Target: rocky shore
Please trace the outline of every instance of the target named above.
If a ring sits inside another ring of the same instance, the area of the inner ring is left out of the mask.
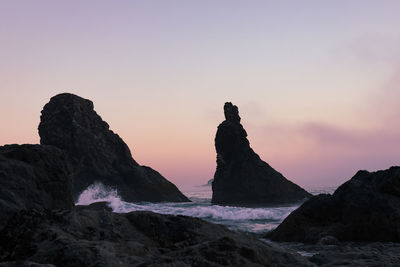
[[[286,242],[284,243],[271,243],[277,245],[289,251],[294,251],[299,253],[308,259],[309,261],[317,266],[361,266],[365,267],[392,266],[400,266],[400,243],[386,242],[337,242],[326,244],[308,244],[293,242]]]
[[[314,243],[326,239],[335,239],[339,241],[372,242],[400,242],[400,167],[391,167],[390,169],[374,172],[360,171],[352,178],[337,189],[332,195],[326,194],[321,194],[313,197],[293,212],[273,231],[266,236],[276,241],[290,241],[310,243]]]
[[[96,203],[89,206],[74,206],[73,199],[84,186],[99,180],[107,185],[116,186],[126,200],[189,201],[174,185],[150,168],[138,165],[131,156],[129,150],[125,144],[94,111],[92,102],[71,94],[62,94],[53,97],[43,110],[39,130],[41,138],[41,145],[11,145],[0,147],[0,221],[0,266],[225,266],[313,266],[310,262],[302,256],[263,242],[249,235],[232,231],[223,226],[214,224],[192,217],[157,214],[150,212],[132,212],[123,214],[113,213],[105,203]]]
[[[42,145],[8,145],[0,147],[0,258],[0,266],[233,266],[400,266],[400,167],[374,172],[361,171],[331,194],[322,194],[311,197],[295,210],[274,230],[261,236],[237,231],[196,218],[177,215],[164,215],[146,211],[136,211],[125,213],[114,213],[104,201],[85,206],[74,206],[74,200],[83,186],[98,180],[104,184],[115,186],[126,200],[169,201],[179,202],[188,200],[175,186],[149,167],[141,166],[134,161],[126,145],[94,111],[92,102],[71,94],[62,94],[53,98],[44,108],[39,129]],[[219,127],[216,138],[217,158],[218,167],[212,184],[214,203],[247,205],[258,204],[285,203],[302,199],[310,196],[307,192],[289,181],[258,157],[250,147],[236,107],[229,103],[224,105],[226,120]]]
[[[212,266],[314,266],[308,260],[295,253],[265,243],[255,238],[242,233],[233,232],[220,225],[212,224],[199,219],[185,216],[162,215],[150,212],[134,212],[123,214],[113,213],[99,203],[93,206],[81,207],[70,210],[37,211],[33,210],[20,212],[9,221],[7,226],[0,233],[0,261],[7,262],[24,261],[61,266]]]

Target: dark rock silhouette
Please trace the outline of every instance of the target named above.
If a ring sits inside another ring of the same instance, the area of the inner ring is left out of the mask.
[[[0,229],[5,225],[7,221],[12,215],[20,210],[37,209],[72,209],[73,205],[73,200],[71,194],[71,188],[70,169],[66,162],[66,158],[63,152],[55,147],[35,145],[8,145],[0,147]]]
[[[268,237],[277,241],[296,241],[314,243],[319,241],[327,236],[331,236],[341,241],[361,241],[400,242],[400,167],[391,167],[390,169],[376,172],[360,171],[352,178],[337,189],[333,195],[326,194],[322,194],[312,197],[296,210],[289,215],[275,230],[268,234]]]
[[[335,266],[361,266],[365,267],[380,266],[399,266],[400,260],[400,243],[386,242],[343,242],[333,243],[329,242],[326,244],[312,244],[296,242],[287,242],[278,244],[283,248],[296,251],[301,251],[303,255],[307,255],[307,259],[318,266],[330,267]]]
[[[72,94],[65,93],[54,96],[43,108],[39,128],[39,133],[42,145],[51,145],[66,151],[74,172],[73,177],[73,196],[75,200],[83,190],[96,181],[100,182],[107,186],[114,187],[125,201],[145,201],[158,202],[162,201],[183,202],[189,201],[178,189],[178,188],[150,167],[141,166],[133,160],[129,148],[118,135],[109,129],[109,125],[95,112],[91,101]]]
[[[242,233],[233,232],[220,225],[209,223],[199,219],[184,216],[162,215],[150,212],[134,212],[123,214],[112,213],[98,204],[94,207],[81,207],[71,211],[49,211],[45,212],[29,211],[21,212],[11,219],[4,230],[0,232],[0,261],[14,262],[18,261],[52,264],[59,266],[197,266],[313,266],[308,260],[298,255],[273,246]]]
[[[310,194],[300,187],[287,179],[259,157],[250,147],[246,131],[240,123],[240,118],[237,106],[227,101],[224,106],[224,112],[226,120],[221,123],[218,127],[215,139],[215,144],[217,155],[217,166],[212,187],[213,190],[212,203],[218,204],[235,205],[268,205],[292,203],[302,201],[311,196]]]
[[[212,183],[214,179],[211,179],[207,181],[207,183],[202,185],[202,186],[207,187],[212,186]]]

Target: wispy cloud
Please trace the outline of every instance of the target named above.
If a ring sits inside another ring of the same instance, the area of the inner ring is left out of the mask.
[[[353,39],[350,45],[350,52],[358,61],[370,64],[385,63],[397,63],[400,59],[400,55],[398,51],[398,47],[400,47],[400,35],[388,34],[381,32],[368,32],[370,33],[365,33]]]
[[[279,168],[291,179],[310,185],[326,184],[337,185],[348,179],[359,169],[373,170],[386,168],[392,165],[400,165],[400,68],[396,67],[386,82],[371,93],[366,95],[364,99],[360,99],[364,108],[356,110],[354,115],[361,121],[360,125],[348,126],[340,125],[340,123],[333,124],[328,121],[306,121],[294,125],[281,123],[270,123],[254,130],[257,139],[265,139],[261,141],[256,141],[257,146],[262,148],[260,152],[265,159]]]

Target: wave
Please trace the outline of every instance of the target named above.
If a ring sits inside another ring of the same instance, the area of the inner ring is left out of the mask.
[[[125,203],[118,194],[117,190],[110,187],[106,187],[101,183],[94,183],[81,193],[75,205],[89,205],[96,202],[107,202],[110,208],[114,211],[118,210]]]
[[[183,206],[182,204],[157,204],[147,203],[139,204],[127,203],[114,212],[128,212],[138,210],[148,210],[159,213],[166,214],[182,215],[217,220],[233,220],[237,221],[260,220],[280,220],[288,215],[293,209],[291,208],[276,208],[272,209],[256,208],[226,207],[227,206],[209,205],[205,206],[196,204],[191,204]]]
[[[117,190],[106,187],[98,182],[88,187],[80,196],[76,205],[88,205],[95,202],[106,201],[115,213],[125,213],[133,211],[150,211],[163,214],[167,214],[182,215],[207,219],[215,221],[256,221],[260,220],[265,221],[281,221],[291,213],[297,206],[267,208],[256,208],[236,207],[213,205],[209,202],[175,203],[150,203],[146,202],[136,203],[131,203],[123,201],[118,194]]]

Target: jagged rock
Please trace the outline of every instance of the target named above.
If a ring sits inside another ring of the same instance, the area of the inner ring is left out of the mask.
[[[162,176],[157,171],[145,166],[141,166],[133,160],[129,148],[118,135],[109,129],[109,125],[95,112],[91,101],[72,94],[65,93],[54,96],[43,108],[39,128],[39,133],[41,140],[41,144],[55,146],[65,151],[74,170],[73,181],[73,196],[75,200],[82,191],[95,182],[100,182],[107,186],[114,187],[125,201],[145,201],[158,202],[162,201],[183,202],[189,201],[178,189],[177,187]]]
[[[339,266],[351,266],[374,267],[389,266],[394,267],[400,266],[400,243],[396,243],[390,242],[386,243],[378,242],[338,242],[334,237],[328,238],[335,243],[328,242],[327,244],[313,244],[294,242],[287,242],[278,244],[284,249],[297,251],[306,256],[310,261],[318,266],[328,267]]]
[[[12,218],[4,230],[0,232],[0,261],[12,262],[16,260],[30,262],[52,264],[59,266],[197,266],[313,266],[308,260],[298,255],[265,243],[243,233],[232,232],[223,226],[206,222],[200,219],[183,216],[163,215],[150,212],[134,212],[123,214],[113,213],[104,209],[88,207],[87,209],[82,207],[71,211],[49,211],[45,212],[29,211],[21,212]]]
[[[221,123],[218,127],[215,139],[215,144],[217,155],[217,167],[212,185],[213,192],[212,203],[218,204],[235,205],[268,205],[292,203],[302,201],[311,196],[310,194],[300,187],[287,179],[280,173],[275,170],[268,164],[260,159],[260,158],[252,149],[249,144],[246,131],[240,123],[240,118],[237,106],[232,105],[232,103],[228,102],[224,104],[224,112],[226,120]]]
[[[5,225],[7,221],[12,215],[20,210],[35,209],[70,209],[74,206],[71,194],[71,188],[70,169],[66,162],[66,158],[63,152],[55,147],[35,145],[7,145],[0,148],[0,229]]]
[[[212,181],[213,183],[214,179],[211,179],[207,181],[207,183],[202,185],[202,186],[207,187],[212,186]]]
[[[341,241],[378,241],[383,242],[387,241],[400,242],[400,167],[391,167],[390,169],[376,172],[360,171],[352,178],[339,187],[332,195],[326,194],[322,194],[312,197],[296,210],[289,215],[275,230],[268,234],[268,237],[276,241],[296,241],[314,243],[326,236],[331,236]]]

